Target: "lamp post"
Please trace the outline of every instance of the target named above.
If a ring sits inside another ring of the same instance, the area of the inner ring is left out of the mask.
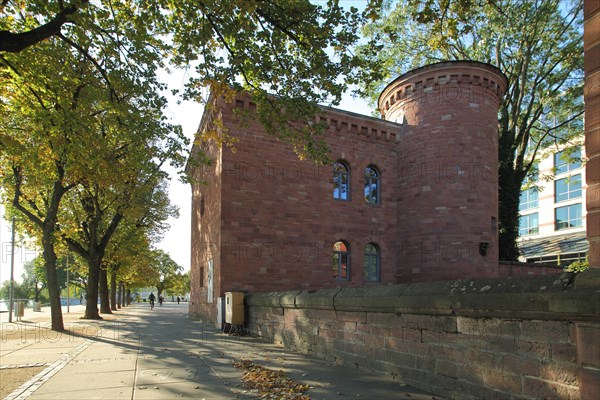
[[[70,311],[70,295],[69,276],[69,254],[67,254],[66,263],[66,272],[67,278],[66,276],[67,282],[67,313],[71,312]]]
[[[10,278],[9,301],[9,322],[12,322],[14,306],[13,307],[14,293],[14,264],[15,242],[15,218],[13,215],[12,222],[12,226],[11,249],[11,271]]]

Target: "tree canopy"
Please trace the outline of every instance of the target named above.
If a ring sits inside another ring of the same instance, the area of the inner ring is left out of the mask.
[[[96,68],[99,75],[111,89],[114,84],[109,74],[113,69],[131,72],[139,85],[156,84],[156,69],[169,65],[186,68],[190,73],[185,92],[185,98],[200,99],[202,90],[207,87],[220,95],[229,96],[230,89],[245,89],[252,93],[258,105],[258,112],[268,132],[293,144],[297,154],[321,161],[326,157],[323,143],[318,136],[318,126],[290,124],[290,121],[305,121],[315,115],[315,103],[338,104],[347,85],[378,76],[377,64],[368,66],[368,60],[356,56],[352,51],[353,45],[359,40],[358,29],[364,22],[377,16],[381,0],[369,0],[361,13],[354,6],[346,9],[333,0],[321,5],[305,0],[218,0],[199,1],[185,0],[175,2],[168,0],[144,1],[32,0],[24,3],[17,0],[7,0],[2,3],[0,18],[0,54],[23,53],[47,41],[58,40],[71,46],[88,63]],[[46,64],[58,67],[66,64]],[[115,87],[114,96],[120,95]],[[266,95],[275,94],[275,98]]]
[[[3,201],[12,205],[12,212],[22,214],[29,234],[38,237],[43,250],[51,305],[53,329],[63,330],[56,267],[56,244],[62,241],[88,262],[95,275],[111,239],[123,220],[131,224],[158,204],[143,208],[144,199],[152,198],[164,177],[159,171],[166,161],[179,169],[186,158],[187,144],[180,127],[170,123],[165,116],[164,84],[159,79],[159,69],[186,68],[189,78],[184,87],[183,98],[201,100],[202,90],[207,87],[216,95],[231,99],[232,90],[246,89],[257,103],[260,119],[270,133],[291,143],[300,156],[323,162],[327,158],[324,143],[319,137],[319,126],[302,123],[311,120],[316,110],[316,103],[337,104],[348,84],[378,76],[378,68],[367,68],[370,59],[357,57],[351,48],[359,39],[358,28],[367,20],[376,16],[381,0],[371,0],[361,13],[356,8],[343,9],[335,0],[319,6],[307,0],[249,1],[245,0],[193,1],[98,0],[5,0],[0,3],[0,127],[0,175]],[[215,132],[213,139],[224,140],[222,132]],[[89,290],[95,286],[96,278],[87,281]]]
[[[372,61],[378,60],[386,72],[382,80],[364,83],[362,88],[375,102],[382,89],[390,79],[415,67],[443,60],[475,60],[495,65],[508,77],[509,87],[500,107],[499,120],[499,211],[500,259],[515,260],[518,254],[516,243],[518,232],[518,208],[520,191],[525,179],[539,160],[581,135],[583,110],[582,93],[583,81],[582,0],[504,0],[476,2],[469,0],[407,0],[386,3],[382,18],[368,25],[364,31],[365,36],[376,43],[380,50]]]

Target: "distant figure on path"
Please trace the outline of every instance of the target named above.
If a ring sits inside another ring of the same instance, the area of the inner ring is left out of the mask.
[[[177,299],[177,303],[180,304],[180,298],[178,295]]]
[[[152,310],[154,307],[154,303],[156,298],[152,292],[151,292],[149,296],[149,300],[151,308]]]
[[[164,299],[165,298],[161,295],[160,297],[159,295],[159,305],[162,306]]]

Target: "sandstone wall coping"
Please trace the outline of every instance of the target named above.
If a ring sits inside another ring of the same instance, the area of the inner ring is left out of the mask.
[[[409,314],[450,315],[509,318],[591,321],[597,322],[600,315],[600,269],[590,269],[580,274],[564,273],[560,275],[550,275],[439,282],[431,282],[363,288],[324,289],[315,291],[283,292],[246,294],[246,305],[256,307],[275,307],[299,309],[315,309],[339,311]]]

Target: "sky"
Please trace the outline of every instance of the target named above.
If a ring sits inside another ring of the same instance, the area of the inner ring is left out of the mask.
[[[179,218],[169,220],[170,229],[164,235],[163,240],[155,246],[170,254],[171,258],[181,266],[185,272],[190,270],[191,239],[191,187],[179,181],[173,172],[169,187],[169,195],[172,203],[178,207],[180,214]],[[169,105],[167,111],[167,117],[171,117],[173,122],[182,126],[183,132],[191,141],[202,118],[203,106],[195,101],[178,102],[176,98],[169,95]],[[0,283],[10,279],[11,269],[11,222],[4,219],[4,206],[0,203]],[[14,262],[14,281],[22,282],[23,264],[33,259],[39,254],[39,250],[32,246],[27,244],[16,247]],[[370,114],[371,109],[365,100],[354,99],[348,94],[343,97],[341,104],[337,108],[362,114]],[[182,89],[185,77],[183,71],[169,76],[168,80],[170,89]],[[17,237],[17,243],[23,239]]]

